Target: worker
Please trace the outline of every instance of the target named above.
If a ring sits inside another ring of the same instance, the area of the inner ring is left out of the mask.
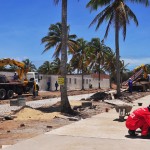
[[[48,80],[47,83],[47,90],[50,91],[50,80]]]
[[[146,137],[149,136],[150,119],[150,104],[148,107],[144,108],[139,108],[133,111],[128,117],[126,121],[126,126],[129,130],[128,131],[129,135],[134,136],[138,135],[134,132],[139,128],[141,129],[141,135],[142,137]]]
[[[56,80],[55,87],[56,89],[54,90],[58,91],[58,89],[57,89],[59,85],[57,81]]]
[[[129,91],[132,95],[132,89],[133,83],[132,85],[132,80],[133,79],[129,78],[128,82],[129,90]]]
[[[18,76],[15,71],[14,76],[14,80],[18,80]]]

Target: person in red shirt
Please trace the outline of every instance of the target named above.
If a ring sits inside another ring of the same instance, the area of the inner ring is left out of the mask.
[[[135,130],[136,131],[139,127],[141,130],[141,135],[145,137],[146,136],[148,136],[150,124],[150,104],[148,107],[144,108],[139,108],[131,113],[128,117],[126,121],[126,126],[129,130],[128,133],[132,136],[136,136]]]

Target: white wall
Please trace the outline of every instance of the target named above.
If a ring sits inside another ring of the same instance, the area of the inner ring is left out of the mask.
[[[82,76],[80,75],[67,75],[67,89],[70,90],[80,90],[82,87]],[[58,81],[58,75],[42,75],[43,78],[42,79],[40,82],[40,90],[47,90],[47,81],[50,79],[51,84],[50,89],[52,91],[56,90],[55,89],[55,82]],[[90,76],[92,75],[84,75],[84,87],[85,89],[89,89],[89,84],[91,83],[93,88],[98,88],[99,84],[98,83],[98,79],[94,79]],[[109,88],[109,79],[104,79],[100,81],[100,84],[102,89],[106,89]],[[57,88],[60,89],[60,86]]]
[[[67,75],[67,89],[70,90],[80,90],[82,87],[82,76],[80,75]],[[40,74],[39,76],[41,77],[42,75],[42,80],[40,80],[40,90],[44,91],[47,90],[47,81],[50,80],[51,86],[50,84],[50,89],[51,91],[55,91],[55,82],[58,81],[58,75],[46,75]],[[94,79],[90,76],[92,75],[84,75],[84,87],[85,89],[89,89],[89,83],[93,84],[92,85],[92,88],[98,88],[98,81],[99,83],[98,79]],[[109,88],[109,79],[104,79],[100,81],[100,85],[102,89],[106,89]],[[12,79],[14,74],[13,72],[0,72],[0,74],[6,75],[9,79]],[[60,85],[58,88],[59,91],[60,87]]]

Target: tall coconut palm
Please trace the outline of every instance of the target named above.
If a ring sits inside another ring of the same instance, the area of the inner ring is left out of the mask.
[[[99,81],[98,85],[100,90],[100,79],[101,67],[103,63],[104,65],[104,58],[106,53],[104,47],[103,43],[101,42],[99,38],[93,38],[92,38],[90,43],[89,41],[89,45],[91,49],[93,49],[91,56],[90,57],[90,63],[91,61],[90,67],[94,67],[98,69],[95,70],[98,71],[99,77]],[[92,57],[91,57],[93,54],[94,58]]]
[[[67,92],[67,84],[66,80],[67,68],[67,44],[68,38],[67,21],[67,0],[62,0],[62,30],[61,43],[62,41],[61,48],[61,75],[64,79],[64,85],[61,86],[61,112],[68,113],[72,113],[72,110],[68,99]],[[53,1],[57,4],[59,1],[60,0],[55,0]]]
[[[88,46],[88,42],[86,41],[82,38],[78,39],[77,40],[77,45],[78,43],[77,50],[76,48],[73,56],[73,59],[77,60],[75,61],[77,66],[77,68],[79,68],[82,72],[82,90],[84,90],[84,79],[83,79],[85,71],[87,70],[86,61],[86,55]]]
[[[96,30],[98,29],[101,24],[105,21],[108,21],[108,23],[104,37],[106,38],[108,34],[110,27],[112,24],[115,28],[115,42],[116,52],[116,56],[117,80],[117,95],[120,96],[120,70],[119,61],[120,57],[119,50],[119,32],[121,28],[123,31],[123,37],[125,41],[126,33],[126,27],[128,23],[129,25],[130,20],[132,20],[134,21],[136,25],[138,25],[138,21],[135,15],[129,7],[125,4],[125,0],[90,0],[86,7],[91,7],[91,10],[97,10],[99,6],[100,7],[106,6],[106,8],[98,14],[95,18],[91,23],[90,26],[97,22]],[[147,5],[148,5],[149,1],[147,0],[129,0],[132,2],[143,3]]]
[[[116,64],[116,59],[115,54],[112,50],[111,48],[107,47],[105,47],[107,52],[107,55],[105,57],[104,70],[108,72],[110,77],[110,87],[111,89],[112,78],[116,73],[116,66],[115,68]]]
[[[61,54],[62,48],[62,23],[59,23],[59,22],[55,24],[51,24],[50,28],[49,26],[49,31],[47,35],[46,36],[42,38],[41,42],[44,43],[46,43],[45,48],[43,52],[44,53],[49,50],[53,47],[56,47],[55,51],[53,55],[54,58],[58,58]],[[73,52],[75,50],[73,50],[76,44],[76,41],[74,40],[76,37],[76,35],[75,34],[71,34],[70,36],[69,31],[69,26],[67,26],[67,46],[69,50],[69,52]]]

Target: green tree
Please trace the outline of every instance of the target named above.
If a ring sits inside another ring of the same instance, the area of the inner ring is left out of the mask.
[[[55,58],[53,62],[51,62],[52,68],[52,73],[55,74],[60,74],[60,68],[61,62],[59,58],[56,58],[56,60]]]
[[[89,58],[91,59],[89,59],[91,63],[90,64],[90,68],[93,67],[94,67],[96,72],[98,72],[99,76],[99,81],[98,85],[100,90],[100,76],[102,68],[100,67],[104,64],[104,60],[106,53],[104,45],[100,40],[99,38],[93,38],[92,38],[90,43],[89,41],[89,45],[91,49],[94,49],[90,52],[92,52]]]
[[[120,77],[121,86],[122,88],[122,83],[124,79],[124,73],[125,75],[128,71],[129,73],[129,69],[127,69],[127,67],[129,64],[130,63],[125,64],[124,60],[120,60],[120,69],[121,79]]]
[[[86,62],[87,56],[86,56],[88,48],[88,42],[86,41],[82,38],[79,39],[77,39],[77,43],[78,45],[74,52],[73,57],[72,61],[73,60],[75,62],[76,62],[74,67],[76,67],[80,70],[82,71],[82,90],[84,90],[84,78],[83,80],[84,74],[87,70],[87,66]]]
[[[44,74],[52,74],[52,66],[51,62],[47,61],[46,61],[38,68],[38,72]]]
[[[44,45],[45,43],[45,48],[43,52],[44,53],[49,50],[53,47],[57,47],[55,49],[55,51],[53,55],[54,58],[58,58],[61,54],[62,50],[62,23],[61,23],[57,22],[59,23],[53,24],[50,25],[48,34],[44,37],[43,37],[41,41]],[[76,37],[76,35],[75,34],[71,34],[70,36],[69,31],[69,26],[67,26],[67,46],[69,50],[69,52],[73,52],[75,50],[73,50],[76,44],[76,41],[74,40]]]
[[[37,70],[35,66],[32,62],[33,61],[28,60],[30,59],[26,59],[22,61],[25,65],[27,67],[29,67],[29,71],[36,71]]]
[[[106,47],[107,53],[106,57],[105,55],[104,69],[105,71],[109,73],[110,79],[110,86],[111,88],[111,84],[114,77],[116,73],[116,59],[115,54],[110,47]]]
[[[126,25],[130,23],[130,19],[134,21],[137,26],[138,24],[137,18],[130,8],[126,5],[124,0],[90,0],[86,7],[91,7],[91,10],[96,10],[99,8],[97,7],[102,7],[106,6],[94,19],[91,23],[90,26],[97,22],[96,30],[98,29],[101,24],[105,21],[109,22],[108,23],[104,37],[106,38],[107,36],[111,25],[113,25],[115,29],[115,38],[116,56],[116,64],[117,72],[116,70],[117,78],[117,95],[120,96],[120,69],[119,62],[120,58],[119,49],[119,32],[121,28],[123,32],[123,37],[125,41],[126,33]],[[147,0],[130,0],[131,2],[142,3],[148,5],[149,1]]]

